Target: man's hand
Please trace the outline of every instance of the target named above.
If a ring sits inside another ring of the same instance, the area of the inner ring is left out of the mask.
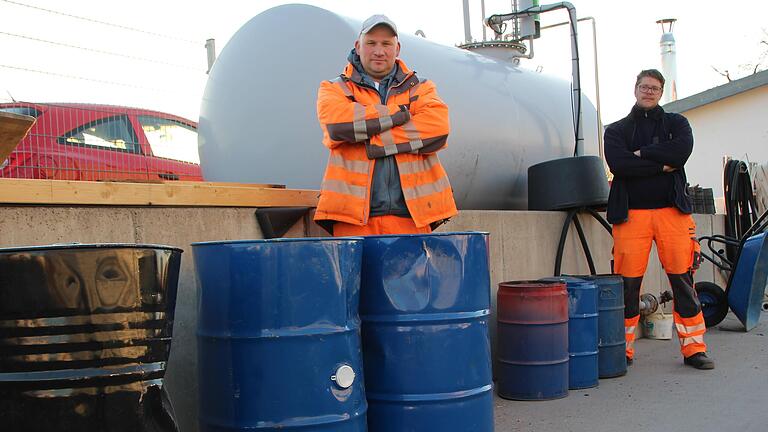
[[[664,165],[663,168],[663,172],[669,173],[677,170],[677,168],[672,167],[668,165]]]

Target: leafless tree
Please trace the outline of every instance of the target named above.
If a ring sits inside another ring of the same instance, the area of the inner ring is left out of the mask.
[[[768,30],[763,29],[763,36],[758,45],[760,51],[755,61],[738,65],[736,74],[737,74],[736,78],[732,78],[730,70],[711,66],[716,72],[726,78],[728,82],[732,81],[739,78],[760,72],[760,71],[768,69]]]

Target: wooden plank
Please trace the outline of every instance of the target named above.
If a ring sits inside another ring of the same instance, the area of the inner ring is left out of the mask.
[[[0,162],[4,161],[16,147],[20,141],[24,138],[35,122],[35,117],[0,111]]]
[[[222,183],[192,182],[136,183],[15,179],[0,179],[0,203],[11,204],[48,204],[138,206],[210,206],[233,207],[264,207],[287,206],[316,207],[319,195],[318,190],[307,190],[264,187],[257,185],[236,184],[232,186]]]
[[[279,184],[243,183],[221,182],[211,182],[189,181],[173,180],[151,179],[153,180],[145,179],[127,179],[123,180],[97,180],[103,182],[132,183],[145,183],[164,184],[168,183],[179,184],[199,184],[204,183],[208,185],[214,185],[232,187],[246,187],[251,188],[255,187],[268,188],[274,188],[285,189],[287,185]]]

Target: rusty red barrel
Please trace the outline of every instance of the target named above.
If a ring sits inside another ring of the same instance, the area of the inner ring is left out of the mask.
[[[497,295],[497,313],[498,355],[499,369],[497,386],[499,395],[504,398],[518,400],[544,400],[561,398],[567,396],[569,385],[568,362],[569,358],[568,343],[568,295],[565,281],[513,281],[501,283]]]

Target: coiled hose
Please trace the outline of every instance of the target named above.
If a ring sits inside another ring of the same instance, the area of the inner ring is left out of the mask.
[[[739,240],[750,227],[756,222],[758,213],[750,176],[746,162],[735,160],[731,160],[726,163],[724,174],[724,197],[726,214],[725,223],[725,236]],[[726,245],[726,254],[729,260],[735,261],[738,250],[738,246]]]

